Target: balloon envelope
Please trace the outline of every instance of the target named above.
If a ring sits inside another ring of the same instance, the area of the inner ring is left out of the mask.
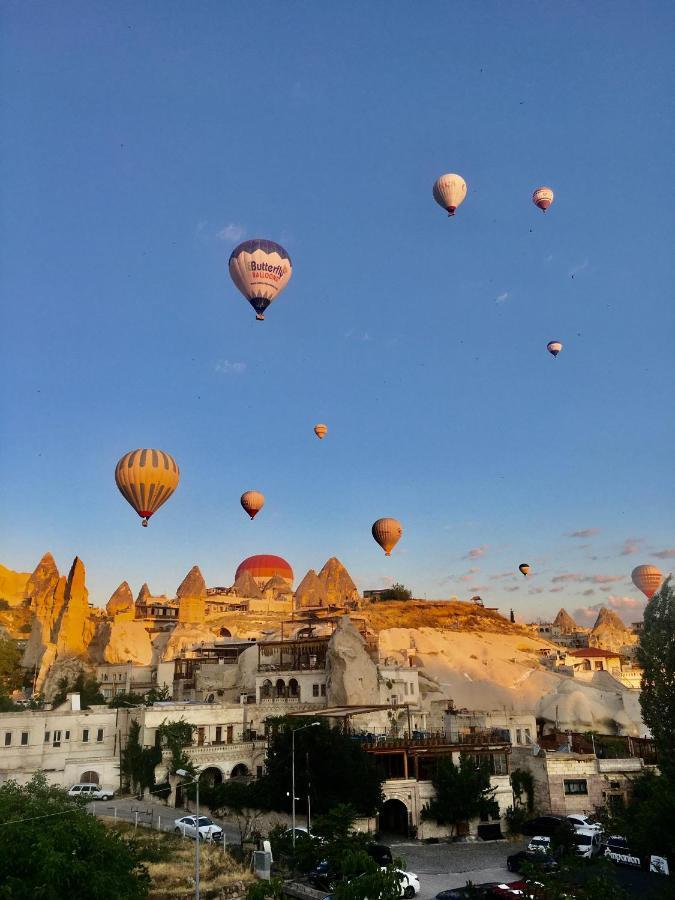
[[[519,566],[519,571],[525,576],[527,576],[529,572],[530,568],[529,564],[525,563],[521,563]]]
[[[265,311],[287,285],[292,275],[292,263],[286,250],[280,245],[272,241],[261,239],[255,239],[241,243],[233,250],[229,260],[229,269],[232,279],[237,287],[254,309],[258,320],[263,320]]]
[[[633,570],[631,576],[634,585],[650,600],[659,587],[663,578],[661,571],[657,567],[650,565],[640,565]]]
[[[314,431],[317,437],[321,440],[327,435],[328,429],[326,425],[319,423],[314,426]]]
[[[147,525],[149,519],[170,497],[178,486],[180,474],[178,466],[171,455],[158,449],[137,449],[124,455],[117,464],[115,471],[115,478],[118,489],[143,520],[142,525]]]
[[[547,351],[555,357],[560,353],[563,348],[562,342],[557,341],[550,341],[547,345]]]
[[[555,197],[553,190],[545,186],[537,188],[533,193],[532,198],[533,203],[544,212],[549,208],[554,201]]]
[[[393,548],[398,542],[402,534],[403,529],[399,521],[393,518],[384,517],[377,520],[372,526],[372,534],[374,539],[382,548],[385,552],[385,556],[390,556]]]
[[[254,490],[250,490],[241,495],[240,501],[243,508],[250,517],[253,520],[264,505],[265,499],[263,494]]]
[[[456,174],[448,173],[439,177],[434,184],[433,189],[433,196],[437,203],[445,209],[451,217],[454,215],[457,208],[464,200],[466,195],[467,187],[466,183],[462,177]]]

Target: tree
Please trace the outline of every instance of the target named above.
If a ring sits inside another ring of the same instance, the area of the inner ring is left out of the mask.
[[[237,781],[230,780],[214,786],[205,796],[205,801],[211,810],[220,817],[226,816],[234,819],[239,830],[242,859],[245,844],[252,836],[260,819],[263,814],[264,800],[261,794],[261,786],[259,782],[244,783]]]
[[[22,686],[24,679],[24,673],[20,665],[21,655],[16,643],[10,638],[0,637],[0,694],[7,695]]]
[[[382,776],[378,770],[374,757],[366,753],[354,739],[323,723],[304,729],[295,736],[296,796],[302,798],[297,809],[303,814],[306,810],[306,797],[310,795],[312,812],[320,816],[341,803],[351,804],[360,815],[373,816],[382,803]],[[264,794],[269,809],[288,812],[290,808],[292,745],[292,730],[308,724],[311,720],[280,717],[272,722],[266,765],[266,773],[262,780]]]
[[[100,691],[100,686],[94,675],[81,671],[74,682],[69,682],[68,678],[61,678],[58,683],[58,689],[52,701],[54,707],[58,706],[65,702],[68,693],[80,693],[81,709],[87,709],[94,705],[106,705],[106,700]]]
[[[87,811],[84,802],[68,797],[62,789],[48,785],[44,775],[38,772],[28,784],[20,786],[12,780],[0,785],[0,868],[0,897],[4,900],[24,900],[28,897],[55,900],[66,897],[95,897],[99,900],[140,900],[147,897],[149,880],[147,871],[140,861],[140,852],[134,843],[126,841],[118,832],[110,830]]]
[[[171,750],[172,758],[170,770],[174,775],[179,769],[184,769],[193,775],[197,772],[194,764],[185,752],[184,748],[192,745],[192,738],[195,726],[182,718],[178,720],[164,720],[158,727],[156,732],[158,741],[161,747]],[[195,793],[195,787],[193,783],[189,783],[185,787],[186,796],[193,800]]]
[[[489,770],[485,766],[477,764],[467,756],[461,756],[459,767],[455,766],[451,756],[439,758],[437,769],[432,779],[435,795],[421,810],[422,819],[434,820],[439,824],[449,824],[454,831],[459,824],[484,815],[494,817],[498,815],[498,805],[494,799],[496,789],[491,787]]]
[[[140,726],[136,720],[132,720],[130,724],[127,745],[122,754],[121,770],[123,775],[128,779],[133,792],[139,791],[141,793],[147,788],[152,788],[155,784],[155,778],[154,771],[156,766],[161,760],[161,750],[157,747],[143,747],[139,742]]]
[[[145,701],[144,695],[139,694],[132,692],[128,693],[120,692],[110,699],[107,704],[109,708],[134,707],[144,705]]]
[[[637,653],[638,662],[643,669],[642,684],[640,699],[643,719],[651,731],[659,754],[659,766],[664,774],[675,779],[675,593],[669,576],[645,608],[643,628]]]
[[[412,598],[412,592],[400,583],[394,583],[391,588],[381,591],[377,596],[376,600],[408,600]]]

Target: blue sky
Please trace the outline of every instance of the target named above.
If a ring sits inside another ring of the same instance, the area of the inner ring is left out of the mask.
[[[300,575],[337,554],[365,589],[399,579],[428,598],[479,593],[491,604],[529,618],[611,602],[630,621],[642,610],[628,576],[638,562],[658,563],[667,572],[675,556],[673,527],[673,118],[675,11],[669,2],[468,2],[432,3],[4,2],[1,45],[3,205],[0,236],[2,327],[1,562],[28,571],[48,548],[65,570],[76,553],[85,560],[92,600],[103,604],[121,579],[170,594],[195,562],[210,584],[231,584],[238,561],[255,552],[280,553]],[[226,262],[235,243],[249,236],[282,242],[294,261],[294,278],[261,325],[229,279]],[[137,446],[160,447],[174,454],[183,472],[179,490],[145,530],[116,489],[112,472],[120,455]],[[458,171],[468,182],[468,198],[451,221],[430,196],[436,176]],[[401,519],[405,535],[389,560],[370,538],[371,522],[387,514]],[[239,494],[250,487],[266,493],[267,506],[253,523],[238,506]],[[557,201],[545,217],[529,201],[540,183],[553,186]],[[566,345],[556,361],[544,349],[552,337]],[[331,428],[323,443],[311,431],[318,420]],[[515,571],[521,560],[533,565],[527,583]]]

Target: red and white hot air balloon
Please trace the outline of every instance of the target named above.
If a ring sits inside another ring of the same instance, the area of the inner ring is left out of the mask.
[[[253,520],[257,514],[262,508],[265,502],[265,498],[262,493],[254,490],[250,490],[241,495],[240,502],[243,508],[250,517]]]
[[[439,177],[434,184],[433,189],[433,196],[437,203],[448,212],[448,216],[454,216],[456,210],[466,198],[467,187],[466,183],[462,177],[456,174],[448,173]]]
[[[536,206],[544,212],[549,208],[554,201],[555,197],[553,190],[549,187],[543,186],[538,188],[533,192],[532,201]]]
[[[650,565],[640,565],[633,570],[631,576],[634,585],[650,600],[658,589],[663,578],[661,571],[657,567]]]

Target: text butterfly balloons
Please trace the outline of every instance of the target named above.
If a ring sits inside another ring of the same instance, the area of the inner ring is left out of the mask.
[[[264,312],[288,284],[292,274],[292,263],[286,250],[280,245],[272,241],[263,239],[253,239],[241,243],[233,250],[229,260],[229,269],[232,280],[256,312],[256,319],[264,321]]]

